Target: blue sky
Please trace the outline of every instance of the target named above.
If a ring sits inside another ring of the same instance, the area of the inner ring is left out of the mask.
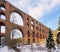
[[[15,6],[21,10],[25,12],[40,22],[53,30],[55,30],[58,26],[58,20],[60,16],[60,0],[6,0],[8,1]]]

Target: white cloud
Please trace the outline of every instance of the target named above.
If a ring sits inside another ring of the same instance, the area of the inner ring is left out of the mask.
[[[56,7],[56,6],[60,4],[60,0],[52,0],[52,1],[50,5],[49,7],[48,5],[48,10],[50,11]]]
[[[32,7],[29,8],[29,12],[28,13],[35,18],[36,17],[40,16],[40,18],[43,14],[43,11],[46,10],[42,7],[37,6],[37,7],[34,8]]]
[[[26,8],[27,8],[28,12],[27,13],[33,17],[35,18],[41,16],[39,17],[43,16],[44,13],[47,6],[47,5],[44,4],[49,0],[45,1],[42,1],[42,0],[38,2],[36,6],[34,7],[32,7],[30,2],[33,0],[31,0],[27,1],[29,0],[22,1],[24,0],[20,0],[19,4],[21,8],[22,6],[23,10]],[[33,5],[37,3],[33,2]]]
[[[14,2],[16,6],[27,13],[33,17],[36,18],[36,17],[42,17],[45,14],[49,12],[50,12],[56,8],[56,6],[58,6],[60,2],[60,0],[38,0],[33,2],[33,3],[32,0],[18,0],[18,1]],[[31,4],[34,5],[36,4],[35,2],[37,2],[37,5],[35,7],[31,6]],[[32,2],[32,3],[31,2]]]
[[[44,15],[47,5],[45,5],[41,3],[41,5],[39,2],[38,6],[37,6],[33,8],[34,7],[29,7],[29,12],[28,13],[35,18],[38,17],[40,17]]]
[[[60,2],[59,3],[60,0],[50,0],[52,1],[45,0],[41,0],[39,4],[38,2],[38,6],[34,7],[35,8],[31,7],[29,9],[29,14],[35,18],[37,17],[41,17],[48,12],[51,12],[55,7],[56,9],[57,4],[58,6]]]
[[[28,7],[29,6],[28,3],[29,5],[29,0],[19,0],[18,5],[19,3],[20,7]]]

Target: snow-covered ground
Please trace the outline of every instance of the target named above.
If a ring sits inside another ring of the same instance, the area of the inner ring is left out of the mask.
[[[12,49],[9,49],[8,46],[3,46],[5,47],[0,46],[0,52],[16,52]]]
[[[20,49],[20,52],[49,52],[45,46],[45,44],[38,45],[34,44],[32,45],[26,45],[18,47],[16,48]],[[2,46],[4,47],[0,46],[0,52],[16,52],[12,49],[9,49],[8,46]],[[56,50],[52,50],[52,52],[60,52],[60,49],[54,49]],[[57,47],[56,46],[56,48],[57,48]]]

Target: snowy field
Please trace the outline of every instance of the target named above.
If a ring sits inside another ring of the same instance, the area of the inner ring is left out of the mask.
[[[27,45],[18,47],[16,48],[20,49],[20,52],[49,52],[43,43],[43,45],[38,45],[32,44],[34,45]],[[8,46],[0,46],[0,52],[16,52],[12,49],[9,49]],[[57,49],[53,50],[51,51],[53,52],[60,52],[60,49],[55,48]]]

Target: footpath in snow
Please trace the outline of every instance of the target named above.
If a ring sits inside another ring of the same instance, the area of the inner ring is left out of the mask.
[[[27,45],[18,47],[16,48],[20,49],[20,52],[50,52],[46,50],[48,49],[44,46],[46,45],[37,45],[33,44],[35,45],[30,46],[32,45]],[[0,46],[0,52],[16,52],[12,49],[9,49],[8,46],[3,46],[5,47]],[[52,52],[60,52],[60,49],[54,49],[56,50],[52,50]]]

